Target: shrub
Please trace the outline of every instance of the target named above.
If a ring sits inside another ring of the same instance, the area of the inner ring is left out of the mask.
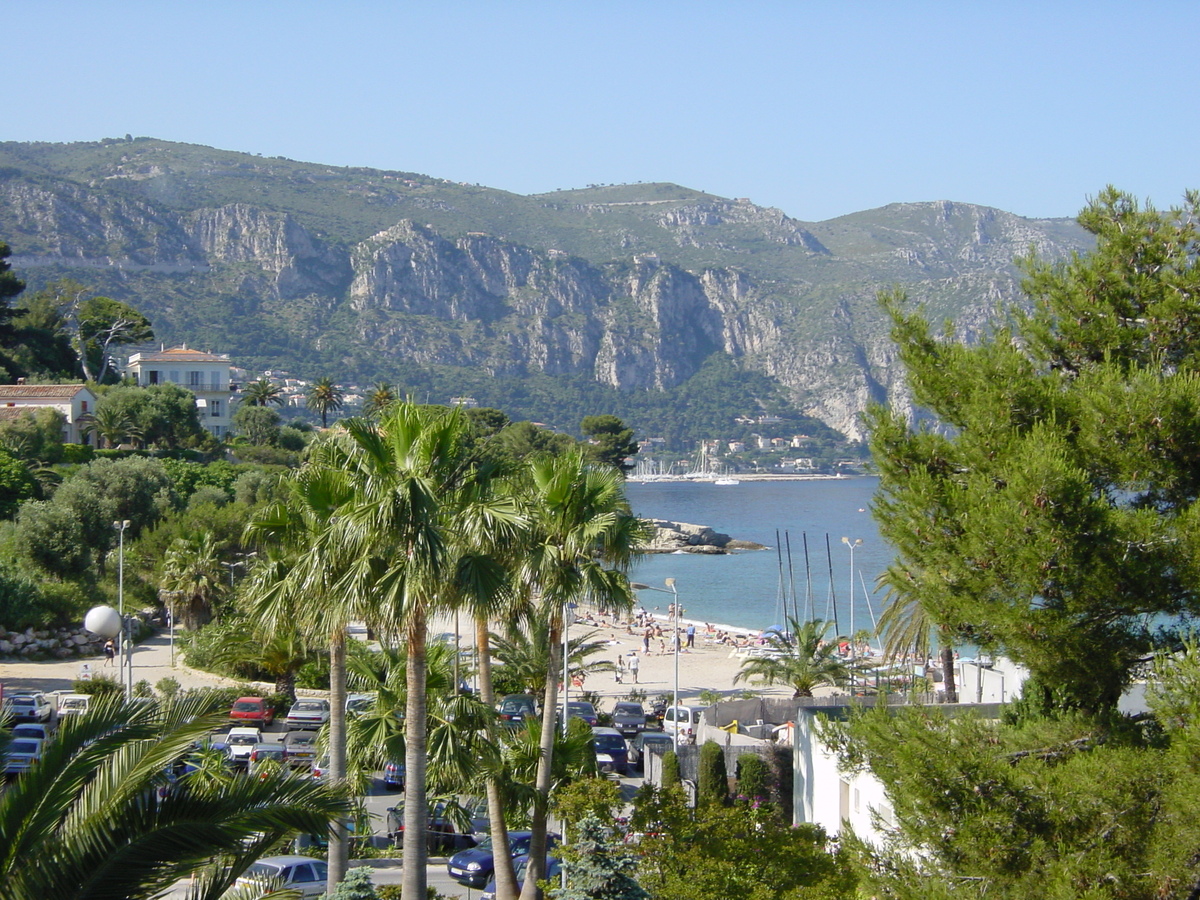
[[[95,450],[93,446],[73,443],[66,443],[62,445],[63,453],[62,462],[69,464],[83,464],[92,461],[95,457]]]
[[[677,754],[672,750],[663,754],[662,759],[662,769],[661,784],[662,788],[679,787],[682,785],[682,781],[679,760]]]
[[[123,688],[114,677],[103,675],[95,675],[90,679],[77,679],[73,682],[72,689],[74,693],[97,696],[123,694]]]
[[[707,741],[700,749],[697,795],[698,805],[707,804],[725,805],[728,801],[728,778],[723,748],[714,741]]]
[[[754,753],[745,753],[738,756],[736,772],[739,799],[743,798],[751,804],[766,802],[771,797],[770,771],[769,766],[762,757]]]
[[[370,868],[364,866],[350,869],[343,880],[329,897],[333,900],[378,900],[378,896],[372,885]]]
[[[178,680],[173,677],[168,676],[161,679],[156,683],[155,688],[157,692],[167,699],[175,697],[181,690],[181,686]]]

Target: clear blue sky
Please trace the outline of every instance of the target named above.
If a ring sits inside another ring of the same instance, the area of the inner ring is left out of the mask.
[[[802,2],[578,2],[343,0],[328,2],[241,0],[192,3],[41,0],[7,5],[3,13],[5,83],[0,139],[27,141],[92,140],[129,133],[309,161],[411,171],[526,193],[603,183],[663,180],[775,207],[800,220],[818,220],[899,201],[955,200],[994,206],[1027,216],[1069,216],[1108,182],[1165,207],[1199,184],[1199,2]]]

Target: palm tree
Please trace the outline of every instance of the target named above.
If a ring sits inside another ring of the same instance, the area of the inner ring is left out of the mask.
[[[492,655],[503,663],[505,674],[520,682],[527,691],[536,695],[544,695],[548,673],[550,652],[549,631],[550,623],[546,619],[534,618],[524,626],[514,625],[505,636],[491,635]],[[606,661],[596,661],[588,659],[607,650],[607,643],[593,639],[599,633],[594,631],[567,639],[569,677],[613,670],[613,665]],[[556,677],[562,679],[561,665],[556,671]]]
[[[377,417],[388,407],[398,399],[393,386],[380,380],[368,391],[363,408],[363,415],[370,417]]]
[[[854,666],[838,656],[837,642],[825,640],[829,630],[828,624],[820,620],[801,623],[789,617],[789,633],[772,632],[766,637],[768,651],[772,651],[771,655],[754,657],[744,660],[734,681],[752,680],[765,685],[786,685],[794,690],[793,698],[812,697],[814,689],[821,685],[839,686],[850,682]]]
[[[529,542],[524,551],[524,570],[520,579],[538,599],[537,616],[547,622],[549,653],[543,711],[556,709],[564,610],[567,604],[587,597],[602,609],[629,609],[634,601],[625,572],[644,536],[644,526],[633,515],[625,498],[623,478],[617,469],[590,464],[578,449],[557,456],[535,458],[528,464]],[[533,900],[538,896],[537,882],[544,878],[548,804],[552,786],[555,716],[543,714],[529,865],[521,897]]]
[[[505,570],[487,551],[487,546],[513,529],[518,520],[513,504],[493,494],[494,471],[472,458],[467,421],[457,412],[403,402],[388,408],[378,426],[364,419],[349,419],[343,439],[330,443],[344,455],[337,463],[349,476],[355,496],[338,520],[338,538],[353,563],[342,584],[371,598],[371,616],[382,635],[402,637],[406,656],[406,705],[405,728],[406,786],[403,896],[408,900],[424,900],[426,889],[426,751],[427,747],[426,658],[427,621],[432,612],[470,600],[494,595],[505,582]]]
[[[251,406],[261,406],[265,407],[271,404],[282,406],[284,402],[283,394],[284,390],[282,386],[275,383],[264,376],[245,385],[241,393],[241,402]]]
[[[318,655],[297,628],[264,629],[257,621],[252,621],[251,627],[239,634],[227,636],[225,642],[213,652],[212,660],[215,667],[234,672],[243,677],[255,678],[264,673],[274,680],[274,692],[286,696],[294,703],[295,699],[295,677],[303,666]]]
[[[324,376],[314,382],[307,394],[306,404],[308,408],[319,413],[321,417],[323,427],[327,427],[327,417],[329,412],[336,412],[343,407],[344,393],[328,376]]]
[[[225,590],[219,553],[224,544],[215,540],[211,532],[175,539],[165,556],[161,588],[182,598],[182,603],[174,605],[173,614],[178,613],[185,628],[195,630],[212,620],[215,602]]]
[[[341,790],[283,772],[266,778],[181,779],[171,786],[166,773],[223,719],[208,696],[194,696],[169,704],[128,703],[118,696],[95,699],[87,714],[64,721],[55,740],[46,744],[42,760],[5,788],[0,800],[0,898],[7,900],[142,898],[158,897],[180,879],[201,872],[215,856],[224,864],[204,877],[192,897],[218,897],[256,859],[292,831],[322,833],[350,807]]]
[[[141,436],[134,422],[116,407],[101,405],[94,412],[81,417],[82,430],[85,435],[96,434],[101,448],[111,448],[117,446],[127,438],[133,438],[136,432],[137,438]]]
[[[887,601],[879,620],[879,628],[884,637],[884,658],[892,661],[903,660],[911,654],[923,662],[931,656],[936,640],[942,665],[945,702],[956,703],[958,696],[956,686],[952,630],[934,621],[923,604],[908,590],[904,590],[912,583],[895,567],[890,567],[880,580],[888,589]]]
[[[328,735],[331,783],[342,784],[346,776],[345,736],[346,632],[349,621],[371,618],[364,592],[345,588],[341,583],[349,567],[348,557],[336,531],[337,516],[352,497],[346,474],[332,458],[328,441],[314,444],[308,461],[283,483],[284,496],[258,512],[246,526],[247,540],[282,552],[282,556],[268,557],[255,567],[246,599],[248,609],[264,630],[288,630],[298,628],[302,633],[329,644],[331,714]],[[332,892],[345,874],[348,858],[348,832],[339,823],[330,842],[328,888]]]

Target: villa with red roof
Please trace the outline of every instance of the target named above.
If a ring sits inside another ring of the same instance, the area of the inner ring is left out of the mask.
[[[84,417],[95,411],[97,396],[84,384],[50,385],[34,385],[19,383],[14,385],[0,385],[0,420],[14,419],[26,412],[32,412],[41,408],[52,408],[63,414],[65,420],[62,438],[65,443],[87,443],[82,431]]]
[[[155,351],[134,353],[129,358],[124,369],[126,376],[134,378],[142,387],[167,383],[179,385],[194,393],[201,423],[214,437],[223,438],[231,429],[233,393],[230,382],[230,360],[228,354],[216,354],[189,348],[185,345]]]

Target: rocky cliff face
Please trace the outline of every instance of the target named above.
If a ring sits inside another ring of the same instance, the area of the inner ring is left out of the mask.
[[[870,401],[884,401],[912,410],[874,295],[899,283],[936,318],[953,317],[963,335],[977,334],[995,310],[1020,296],[1011,259],[1032,247],[1055,258],[1087,244],[1070,222],[1027,220],[996,210],[955,203],[899,204],[822,223],[806,224],[748,201],[703,197],[672,185],[642,199],[560,204],[389,173],[344,172],[287,161],[268,161],[200,148],[195,173],[180,168],[188,145],[134,142],[120,148],[97,145],[87,176],[70,178],[0,167],[0,238],[13,245],[13,264],[26,273],[66,274],[144,307],[164,338],[186,340],[214,323],[198,318],[196,299],[206,299],[205,316],[229,320],[222,334],[287,334],[287,352],[322,351],[329,321],[350,335],[360,372],[371,358],[479,368],[494,374],[581,375],[625,391],[668,388],[689,379],[712,353],[723,352],[784,385],[799,408],[853,437],[860,437],[859,415]],[[292,211],[227,200],[253,178],[266,179],[262,190],[308,203]],[[389,222],[389,226],[329,235],[312,223],[341,223],[339,216]],[[352,204],[320,218],[321,204]],[[526,240],[501,238],[510,226]],[[385,208],[408,211],[383,219]]]

